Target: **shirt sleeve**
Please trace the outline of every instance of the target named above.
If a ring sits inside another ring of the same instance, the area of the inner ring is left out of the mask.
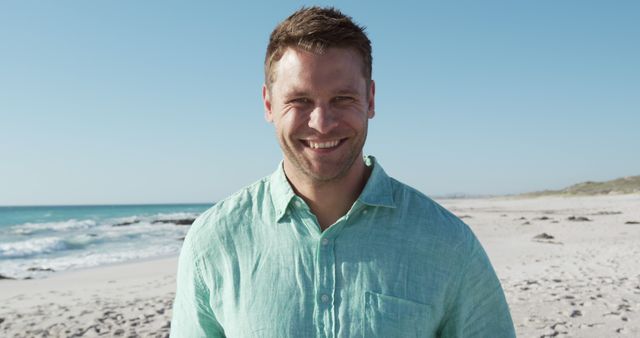
[[[498,278],[483,248],[475,236],[471,235],[470,255],[468,255],[459,276],[457,291],[450,297],[451,301],[439,332],[439,337],[504,337],[515,338],[515,331],[506,299]]]
[[[210,290],[204,282],[202,276],[202,272],[199,268],[201,262],[194,254],[188,234],[181,251],[178,266],[178,271],[176,281],[177,285],[176,294],[173,306],[173,316],[172,316],[170,337],[176,338],[189,337],[225,337],[224,332],[221,326],[218,322],[210,305]]]

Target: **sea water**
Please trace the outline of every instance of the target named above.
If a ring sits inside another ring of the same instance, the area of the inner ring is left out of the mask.
[[[180,205],[115,205],[93,206],[38,206],[0,207],[0,275],[11,278],[40,278],[55,272],[158,257],[177,256],[189,227],[190,221],[211,206],[211,204],[182,204]]]

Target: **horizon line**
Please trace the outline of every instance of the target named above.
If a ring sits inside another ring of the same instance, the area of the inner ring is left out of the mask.
[[[198,202],[194,203],[188,202],[178,202],[176,203],[113,203],[81,204],[31,204],[9,205],[0,205],[0,208],[19,207],[88,207],[111,206],[158,206],[181,205],[212,205],[217,202]]]

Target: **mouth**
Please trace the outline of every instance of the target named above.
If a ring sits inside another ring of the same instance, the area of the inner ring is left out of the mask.
[[[308,148],[310,148],[314,150],[326,151],[334,149],[340,146],[346,139],[347,138],[342,138],[344,139],[325,140],[321,141],[307,140],[301,140],[302,143]]]

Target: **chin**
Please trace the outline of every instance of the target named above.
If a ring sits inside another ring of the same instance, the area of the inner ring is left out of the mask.
[[[331,164],[333,165],[325,164],[319,164],[315,166],[305,166],[304,170],[306,175],[316,181],[321,182],[329,182],[337,180],[345,177],[350,170],[352,166],[339,165]]]

